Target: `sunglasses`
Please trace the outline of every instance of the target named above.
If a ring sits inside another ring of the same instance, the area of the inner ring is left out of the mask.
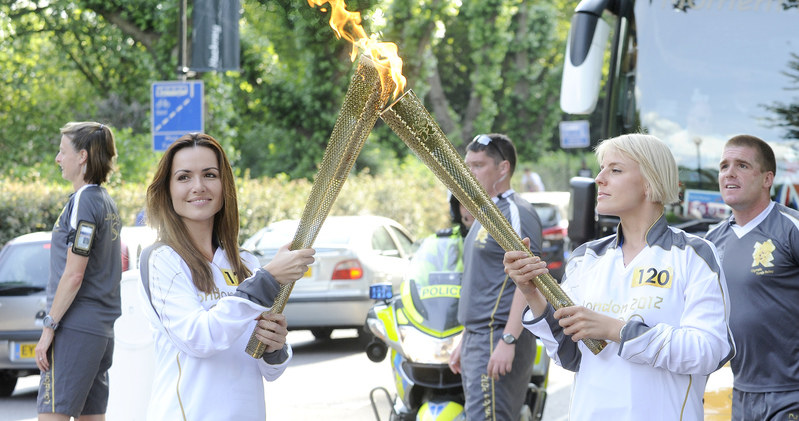
[[[494,142],[492,138],[484,134],[481,134],[474,138],[473,142],[476,142],[487,147],[493,145],[496,150],[499,154],[503,161],[507,160],[507,159],[499,146]]]

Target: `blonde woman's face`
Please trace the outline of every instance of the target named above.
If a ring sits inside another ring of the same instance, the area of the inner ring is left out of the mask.
[[[213,218],[221,209],[223,205],[223,190],[219,166],[216,155],[209,147],[185,147],[174,154],[170,176],[170,192],[173,206],[175,211],[184,221],[189,229],[196,228],[213,228]]]
[[[598,214],[618,216],[622,218],[633,215],[641,209],[646,200],[646,181],[641,172],[639,164],[615,149],[609,149],[604,153],[600,167],[600,171],[596,178],[597,190],[597,203],[596,210]]]

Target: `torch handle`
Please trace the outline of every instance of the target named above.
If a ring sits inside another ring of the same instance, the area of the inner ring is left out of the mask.
[[[283,310],[294,285],[294,281],[292,283],[281,286],[277,295],[274,304],[270,309],[261,315],[274,314],[280,314]],[[245,352],[254,358],[261,358],[266,349],[266,345],[261,342],[257,337],[254,330],[246,347]]]
[[[289,284],[281,285],[273,304],[268,311],[262,313],[262,315],[273,314],[278,314],[282,313],[284,309],[295,282]],[[266,347],[257,337],[254,330],[244,351],[254,358],[261,358],[264,352]],[[313,242],[313,238],[307,240],[311,242],[306,245],[303,239],[307,229],[301,229],[298,225],[298,229],[289,247],[290,251],[310,247]]]
[[[548,273],[536,277],[533,281],[536,286],[554,308],[556,309],[575,305],[572,301],[560,287],[556,280]],[[606,341],[589,338],[583,338],[583,343],[595,355],[602,351],[607,344]]]

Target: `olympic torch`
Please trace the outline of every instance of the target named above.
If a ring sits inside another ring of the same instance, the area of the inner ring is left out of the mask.
[[[345,96],[339,115],[336,121],[297,229],[289,248],[293,250],[311,247],[320,229],[339,193],[382,109],[395,88],[395,83],[391,77],[389,68],[378,64],[369,58],[362,55]],[[293,287],[292,283],[281,287],[275,300],[268,313],[282,313]],[[259,341],[253,332],[245,351],[254,358],[261,358],[266,346]]]
[[[380,116],[386,123],[434,173],[481,224],[505,251],[525,251],[531,255],[530,249],[524,245],[522,240],[470,171],[459,154],[412,90],[408,90],[396,101],[385,109]],[[555,309],[575,305],[552,276],[547,273],[534,278],[534,283]],[[583,339],[584,343],[594,354],[598,354],[606,345],[605,341],[593,339]]]

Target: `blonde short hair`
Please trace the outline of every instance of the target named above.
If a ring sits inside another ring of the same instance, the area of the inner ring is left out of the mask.
[[[595,152],[599,162],[601,163],[604,155],[610,148],[618,151],[638,163],[642,174],[649,187],[647,196],[650,201],[666,205],[675,203],[679,201],[679,171],[673,156],[667,145],[655,136],[643,134],[627,134],[605,140],[600,143]]]

